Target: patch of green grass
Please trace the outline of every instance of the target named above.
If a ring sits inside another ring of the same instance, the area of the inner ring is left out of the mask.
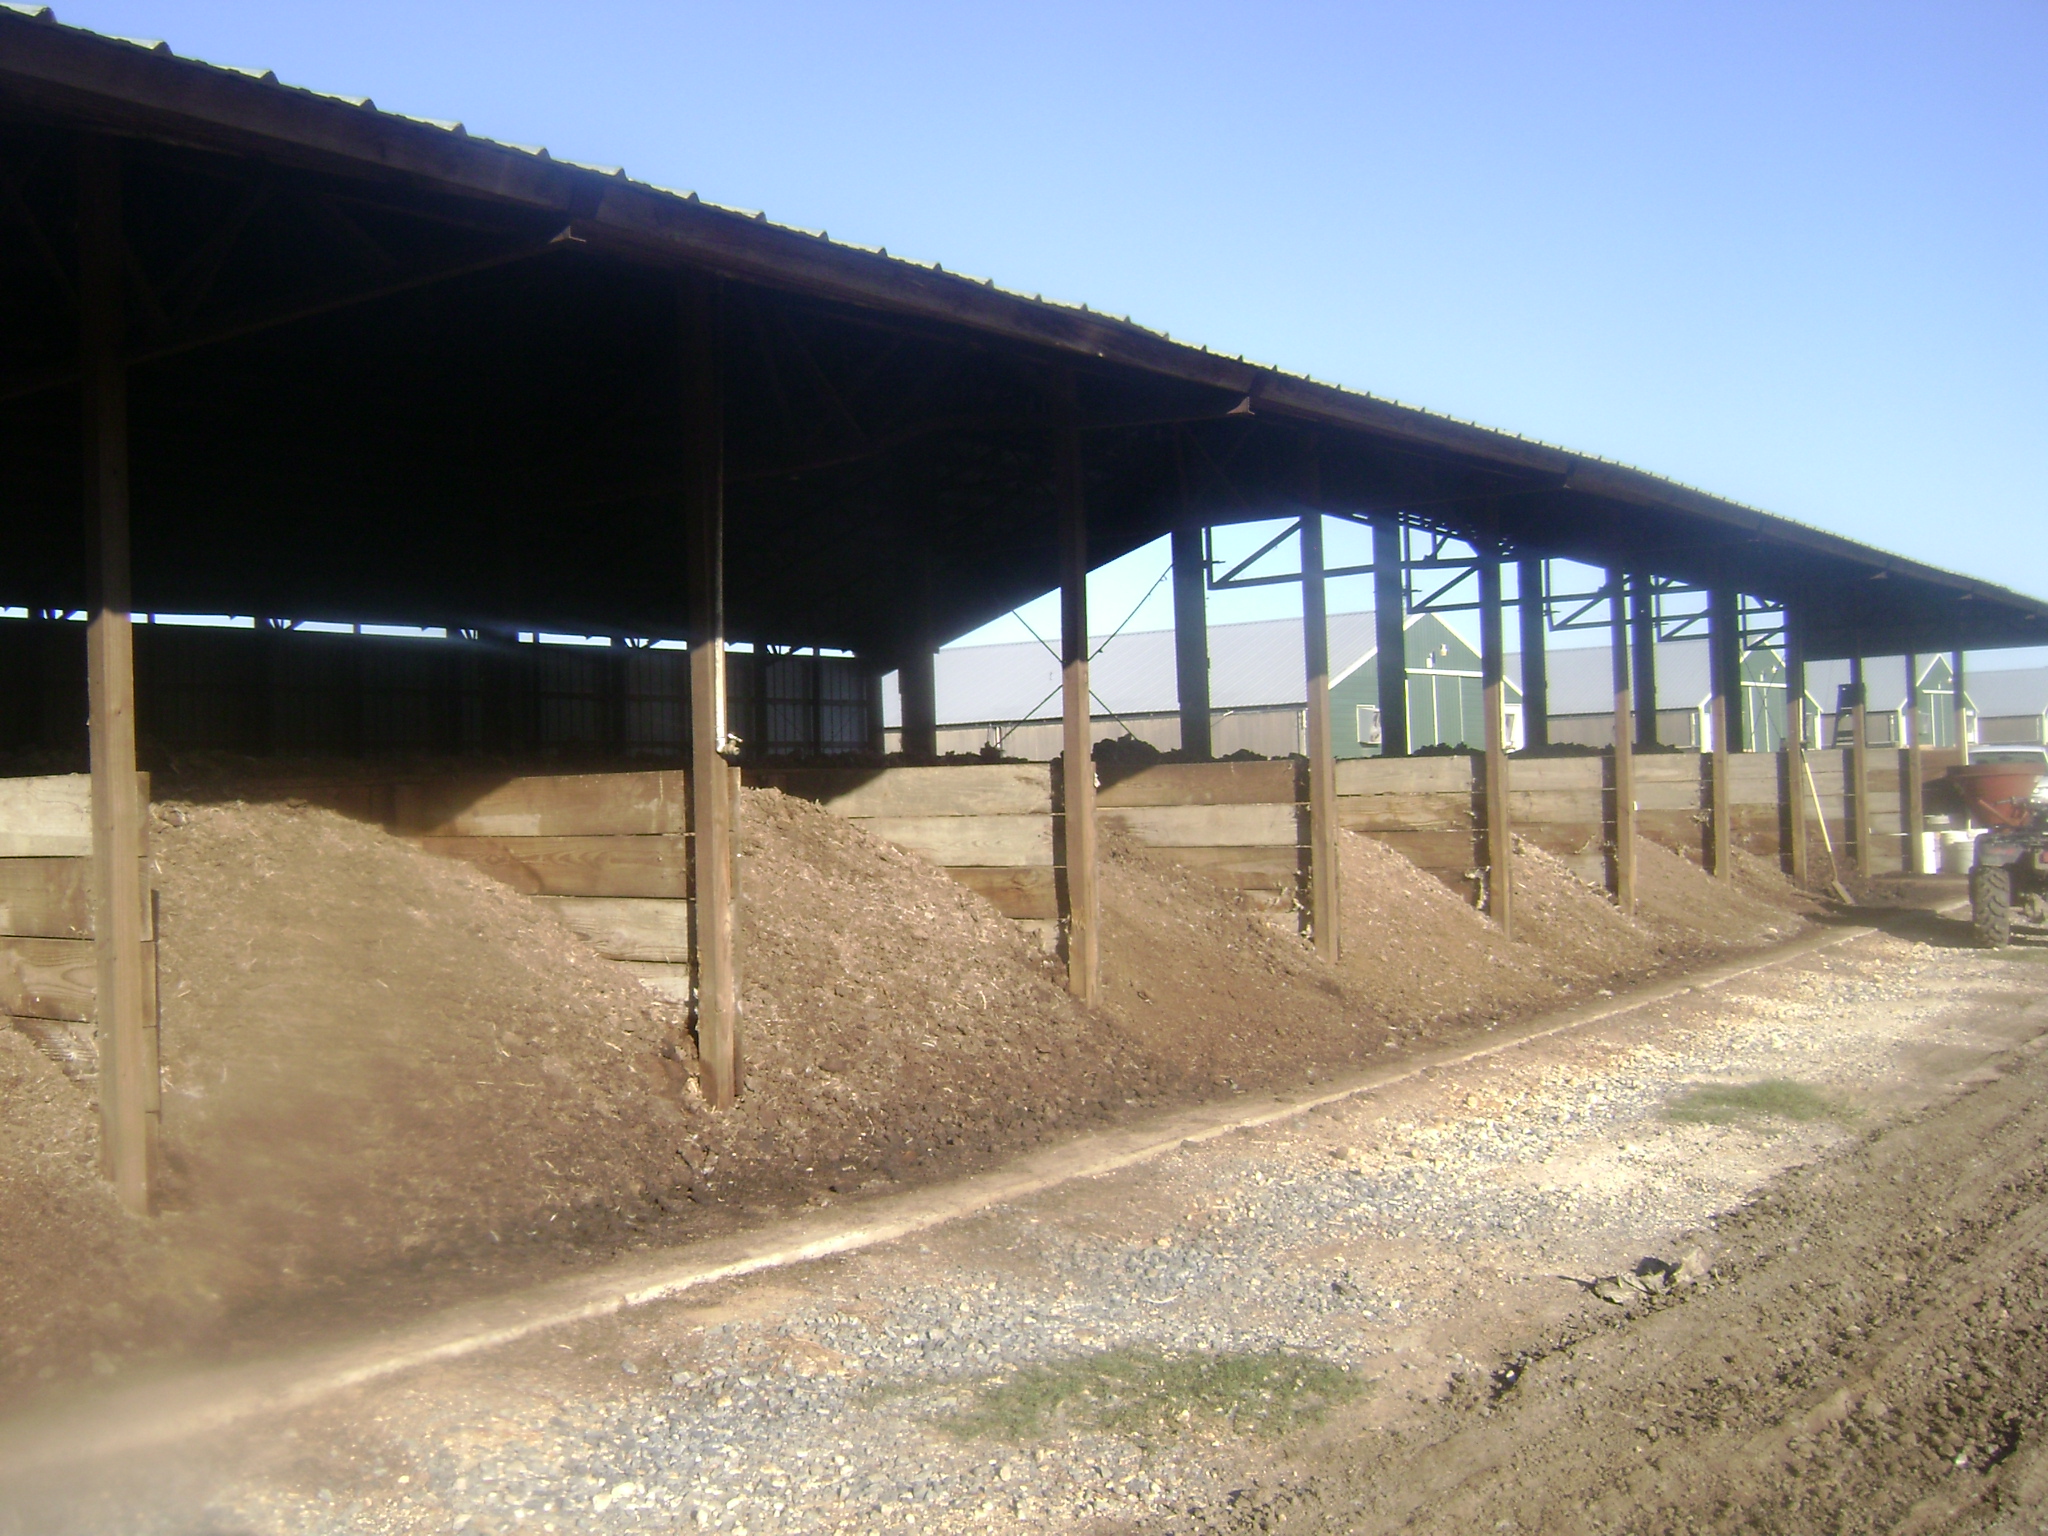
[[[1221,1424],[1236,1433],[1274,1435],[1320,1420],[1330,1409],[1363,1393],[1369,1384],[1352,1372],[1320,1357],[1284,1352],[1177,1355],[1126,1347],[1067,1362],[1027,1368],[983,1384],[970,1405],[939,1420],[942,1427],[959,1437],[1018,1440],[1057,1429],[1094,1429],[1144,1438],[1175,1433],[1198,1424]]]
[[[1798,1123],[1848,1118],[1851,1111],[1839,1101],[1804,1084],[1787,1079],[1772,1079],[1750,1084],[1732,1085],[1707,1085],[1691,1089],[1668,1104],[1663,1111],[1666,1119],[1682,1123],[1728,1124],[1751,1118],[1773,1118]]]

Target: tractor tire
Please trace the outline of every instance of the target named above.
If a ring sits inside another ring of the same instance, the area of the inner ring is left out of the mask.
[[[1973,870],[1969,881],[1973,929],[1978,946],[1985,948],[2002,948],[2010,944],[2012,919],[2011,907],[2012,891],[2011,870],[2004,866],[1985,866]]]

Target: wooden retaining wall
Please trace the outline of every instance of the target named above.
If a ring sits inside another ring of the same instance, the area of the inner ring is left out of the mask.
[[[1053,769],[1043,763],[995,763],[878,769],[749,770],[745,782],[816,803],[902,849],[939,866],[1050,946],[1057,932],[1059,905],[1056,870]]]
[[[90,884],[92,840],[90,778],[86,774],[0,779],[0,1009],[77,1077],[96,1074],[96,978]],[[148,818],[144,819],[145,1010],[148,1021],[147,1113],[156,1114],[157,1011],[153,882],[147,851]],[[148,778],[143,774],[139,793],[147,804]]]
[[[1098,798],[1098,820],[1184,863],[1197,867],[1273,910],[1299,910],[1308,857],[1306,764],[1288,760],[1261,762],[1164,764],[1127,771],[1104,770]]]

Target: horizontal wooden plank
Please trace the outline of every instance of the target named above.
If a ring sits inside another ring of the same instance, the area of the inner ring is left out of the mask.
[[[1597,791],[1604,787],[1610,774],[1607,758],[1594,756],[1509,759],[1509,785],[1511,790],[1524,791]]]
[[[1006,917],[1021,919],[1049,919],[1058,917],[1056,873],[1052,866],[1008,867],[952,866],[945,871],[954,879],[988,900]]]
[[[15,858],[55,857],[91,857],[92,845],[91,780],[87,773],[0,778],[0,857]],[[146,807],[150,793],[150,776],[138,773],[138,793]],[[148,817],[141,820],[144,849],[148,847]]]
[[[1042,815],[1052,811],[1051,770],[1046,763],[1000,763],[863,769],[748,770],[745,782],[816,803],[842,816],[856,817],[924,818],[937,816]]]
[[[1000,815],[855,818],[857,825],[913,854],[944,866],[1005,866],[1051,865],[1053,861],[1053,831],[1051,815]]]
[[[1653,782],[1636,784],[1635,802],[1638,811],[1663,811],[1682,812],[1698,810],[1705,804],[1704,788],[1696,782]]]
[[[1462,756],[1342,759],[1336,765],[1335,783],[1339,796],[1352,795],[1469,790],[1473,784],[1475,759]]]
[[[687,1007],[693,999],[692,969],[688,964],[644,961],[623,961],[624,967],[639,980],[644,987],[666,1000]]]
[[[89,938],[92,934],[90,903],[90,860],[86,858],[0,858],[0,936],[63,938]],[[150,869],[145,861],[142,885],[142,917],[144,938],[153,937]]]
[[[1234,889],[1294,892],[1300,883],[1301,855],[1299,850],[1276,851],[1269,849],[1231,846],[1203,847],[1188,846],[1156,850],[1178,863],[1199,869],[1223,885]]]
[[[1301,839],[1300,816],[1294,804],[1234,804],[1135,806],[1099,812],[1102,821],[1153,847],[1294,847]]]
[[[1058,919],[1016,919],[1015,923],[1017,930],[1029,941],[1037,945],[1047,954],[1058,953],[1060,926]]]
[[[688,831],[686,775],[679,770],[614,773],[542,775],[507,778],[465,777],[398,783],[393,790],[394,830],[413,835],[458,836],[609,836],[680,834]]]
[[[0,1013],[80,1023],[96,1021],[94,941],[87,939],[0,937]],[[157,1016],[155,944],[144,943],[145,1018],[153,1022]]]
[[[1293,805],[1297,799],[1298,774],[1294,762],[1284,761],[1162,764],[1114,775],[1105,769],[1097,804],[1102,808],[1267,804]]]
[[[687,964],[691,957],[693,903],[687,900],[658,898],[538,896],[534,899],[549,908],[573,931],[592,942],[599,952],[610,959]]]
[[[1447,792],[1419,792],[1411,794],[1338,796],[1337,817],[1340,827],[1357,831],[1441,831],[1478,826],[1479,812],[1470,790]]]
[[[1700,756],[1697,752],[1674,753],[1638,753],[1632,756],[1633,772],[1638,785],[1645,783],[1699,783],[1701,778]]]
[[[1484,857],[1479,838],[1473,834],[1450,832],[1408,832],[1392,831],[1368,834],[1399,851],[1419,866],[1426,869],[1459,872],[1484,865]]]
[[[1511,788],[1508,800],[1510,820],[1518,826],[1525,821],[1603,823],[1607,816],[1611,795],[1599,788],[1567,790],[1560,789],[1520,790]]]
[[[469,862],[527,894],[569,896],[614,896],[681,899],[690,896],[688,837],[668,835],[627,837],[538,837],[526,838],[422,837],[415,840],[425,850]]]

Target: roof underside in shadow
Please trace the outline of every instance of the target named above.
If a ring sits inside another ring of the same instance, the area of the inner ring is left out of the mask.
[[[1613,464],[1179,344],[1122,320],[1019,295],[528,151],[0,9],[0,442],[12,540],[0,574],[0,605],[76,608],[84,602],[73,257],[73,147],[87,133],[121,137],[129,244],[135,605],[140,609],[674,636],[683,630],[678,272],[724,277],[728,626],[734,638],[853,649],[888,661],[912,639],[920,591],[939,638],[962,633],[1057,584],[1051,433],[1071,401],[1083,431],[1092,562],[1100,564],[1180,524],[1270,518],[1309,504],[1342,514],[1392,513],[1521,553],[1637,568],[1796,604],[1812,656],[2048,643],[2048,605]]]

